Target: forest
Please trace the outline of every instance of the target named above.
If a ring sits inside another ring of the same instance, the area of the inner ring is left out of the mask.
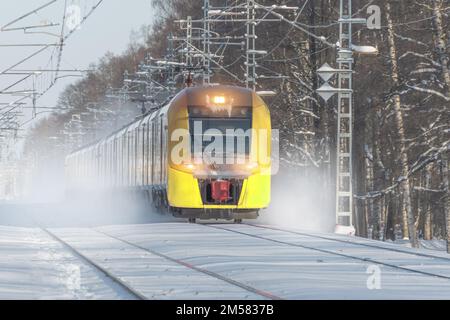
[[[353,29],[354,44],[375,46],[379,53],[373,56],[355,55],[354,70],[354,121],[353,160],[354,222],[358,235],[380,240],[409,239],[414,247],[419,239],[444,239],[450,231],[449,160],[450,146],[450,0],[353,0],[354,16],[367,18],[367,8],[374,4],[381,8],[381,29],[375,31],[364,26]],[[273,127],[280,130],[280,180],[287,171],[299,179],[314,182],[320,192],[313,201],[331,204],[320,209],[334,211],[337,98],[325,101],[315,93],[320,84],[317,69],[325,63],[335,66],[337,48],[326,45],[338,42],[338,0],[258,0],[259,4],[269,6],[274,4],[300,7],[296,12],[282,12],[288,21],[294,21],[303,31],[281,20],[256,24],[256,49],[268,51],[258,58],[258,73],[269,75],[258,80],[257,90],[274,91],[276,95],[265,98],[271,110]],[[178,43],[169,39],[186,36],[177,21],[191,16],[193,20],[203,19],[203,0],[151,0],[156,19],[153,23],[138,30],[130,40],[127,50],[120,55],[106,54],[92,65],[92,70],[82,79],[68,86],[59,98],[58,105],[63,111],[56,112],[38,122],[27,136],[24,149],[24,161],[33,161],[36,172],[51,160],[60,170],[64,170],[64,157],[73,150],[98,139],[163,103],[173,92],[151,98],[146,86],[130,87],[132,77],[154,59],[167,58],[183,60],[172,47]],[[240,85],[245,73],[243,47],[238,45],[218,44],[216,62],[212,67],[212,82]],[[245,23],[231,21],[211,26],[214,31],[235,40],[245,34]],[[211,5],[227,7],[243,1],[211,0]],[[174,77],[174,88],[183,89],[185,76]],[[167,83],[169,74],[157,74],[157,81]],[[194,76],[194,84],[202,82]]]

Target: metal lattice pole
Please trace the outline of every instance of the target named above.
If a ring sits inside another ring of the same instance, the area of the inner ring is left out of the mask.
[[[351,0],[340,0],[339,38],[340,44],[337,61],[340,70],[348,70],[348,72],[340,72],[338,76],[338,116],[337,139],[337,153],[336,170],[337,174],[336,185],[336,224],[344,226],[353,226],[353,210],[352,169],[352,128],[353,124],[352,75],[352,66],[353,62],[352,53],[352,24],[351,20],[352,10]]]
[[[187,67],[190,68],[192,67],[192,56],[191,52],[192,38],[192,17],[188,15],[187,19],[186,38],[186,51],[185,62]]]
[[[247,10],[246,33],[246,87],[255,90],[256,88],[256,59],[255,55],[256,37],[256,23],[255,4],[254,0],[247,0],[246,8]]]
[[[167,66],[168,75],[168,79],[167,83],[169,88],[170,93],[172,94],[176,91],[176,87],[175,74],[174,68],[172,65],[168,65],[170,66]],[[168,61],[173,62],[175,61],[175,56],[172,38],[173,38],[172,33],[171,32],[169,36],[167,55]]]
[[[211,58],[211,53],[210,49],[211,45],[210,39],[211,35],[210,33],[211,29],[211,25],[209,19],[209,0],[204,0],[204,4],[203,11],[204,9],[203,42],[203,54],[204,52],[203,59],[203,85],[209,85],[211,78],[210,74],[211,64],[210,60]]]

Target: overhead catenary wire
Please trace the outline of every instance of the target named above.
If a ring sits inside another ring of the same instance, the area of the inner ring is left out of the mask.
[[[58,1],[59,0],[51,0],[43,5],[19,17],[8,23],[0,28],[0,31],[8,31],[8,27],[17,22],[22,20],[27,17],[38,12],[43,9],[46,8],[54,3]]]

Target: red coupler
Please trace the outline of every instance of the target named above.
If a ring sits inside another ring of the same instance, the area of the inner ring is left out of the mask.
[[[211,183],[211,195],[214,200],[222,202],[227,201],[229,200],[230,194],[229,189],[230,191],[230,182],[225,180],[216,180]]]

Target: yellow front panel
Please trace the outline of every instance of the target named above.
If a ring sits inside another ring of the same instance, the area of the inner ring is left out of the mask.
[[[168,187],[167,193],[168,197],[169,205],[173,207],[184,208],[202,208],[203,206],[197,179],[194,178],[192,174],[183,172],[169,167],[168,170]]]
[[[266,175],[256,174],[251,176],[247,179],[244,182],[238,206],[232,205],[203,205],[197,179],[192,174],[183,172],[175,169],[169,168],[168,180],[168,198],[170,206],[181,208],[200,208],[211,209],[215,208],[228,209],[255,209],[264,208],[268,206],[270,202],[270,183],[271,175]]]
[[[271,175],[266,175],[256,174],[251,176],[246,180],[246,184],[244,186],[239,205],[239,208],[246,208],[250,209],[255,208],[264,208],[268,206],[270,202],[270,187]]]

